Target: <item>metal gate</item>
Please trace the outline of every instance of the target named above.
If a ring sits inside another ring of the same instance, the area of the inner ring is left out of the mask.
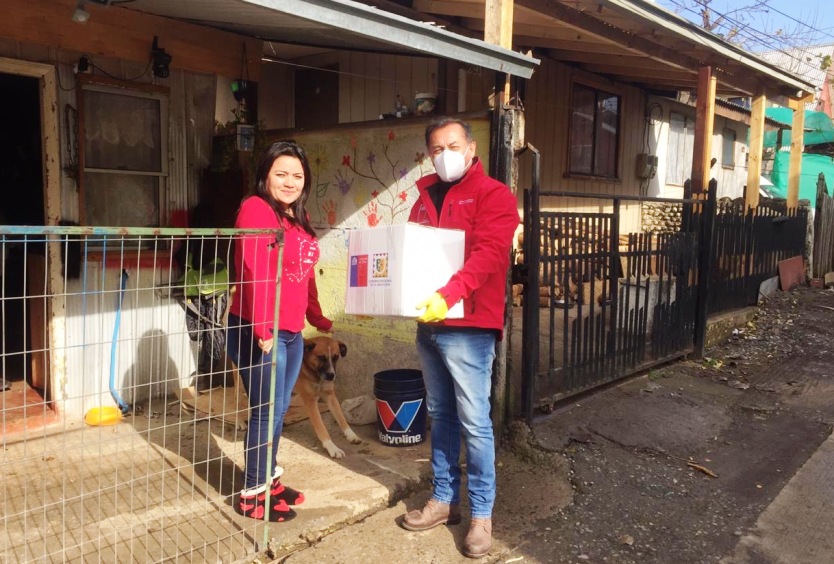
[[[714,197],[708,200],[647,198],[544,191],[539,190],[538,155],[534,148],[534,169],[531,189],[525,190],[524,279],[522,338],[522,399],[525,416],[531,421],[535,408],[547,412],[560,400],[694,351],[699,321],[705,326],[706,302],[697,298],[706,294],[707,279],[699,277],[701,250],[710,241],[702,242],[702,219],[715,204]],[[665,202],[680,207],[681,219],[676,231],[666,233],[621,233],[619,221],[621,203],[626,200]],[[587,213],[541,210],[541,199],[548,197],[592,198],[612,201],[611,213]]]

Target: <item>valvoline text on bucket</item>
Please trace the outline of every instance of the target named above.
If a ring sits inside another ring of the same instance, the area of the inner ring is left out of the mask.
[[[378,428],[378,439],[384,444],[392,445],[413,444],[420,444],[423,440],[422,433],[412,433],[411,428],[420,411],[423,402],[423,398],[401,402],[395,413],[388,401],[376,398],[378,418],[384,430]]]

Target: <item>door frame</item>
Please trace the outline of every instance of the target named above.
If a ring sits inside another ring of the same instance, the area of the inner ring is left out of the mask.
[[[57,88],[57,70],[55,65],[0,57],[0,73],[37,78],[40,85],[41,128],[44,204],[44,216],[46,225],[58,225],[61,214],[61,186],[60,113]],[[65,297],[61,289],[62,285],[60,243],[52,242],[47,245],[47,291],[51,298],[47,302],[46,320],[47,336],[50,352],[45,388],[48,389],[51,407],[57,412],[62,398],[60,382],[65,382],[66,372],[65,350],[61,344],[65,342],[65,327],[64,323]]]

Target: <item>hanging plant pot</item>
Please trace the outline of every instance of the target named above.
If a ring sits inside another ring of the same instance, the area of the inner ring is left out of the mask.
[[[249,85],[249,81],[245,79],[239,78],[231,82],[231,89],[234,97],[237,102],[242,101],[246,94]]]

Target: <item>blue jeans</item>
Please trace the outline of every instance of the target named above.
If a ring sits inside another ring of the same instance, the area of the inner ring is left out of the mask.
[[[416,342],[427,392],[427,408],[431,419],[431,439],[434,499],[444,503],[458,503],[460,499],[461,469],[459,457],[462,431],[466,448],[468,489],[472,517],[483,518],[491,517],[496,494],[495,447],[490,411],[491,373],[495,353],[496,331],[483,329],[440,327],[418,324]]]
[[[237,366],[249,400],[250,418],[245,438],[245,477],[244,490],[258,487],[267,483],[267,467],[270,454],[274,469],[285,415],[289,407],[292,391],[299,374],[303,357],[303,336],[299,333],[280,331],[269,354],[264,354],[259,347],[250,323],[234,315],[229,315],[226,346],[228,356]],[[272,450],[268,452],[269,415],[270,399],[274,400],[273,437]],[[270,378],[273,359],[276,363],[275,396],[270,398]]]

